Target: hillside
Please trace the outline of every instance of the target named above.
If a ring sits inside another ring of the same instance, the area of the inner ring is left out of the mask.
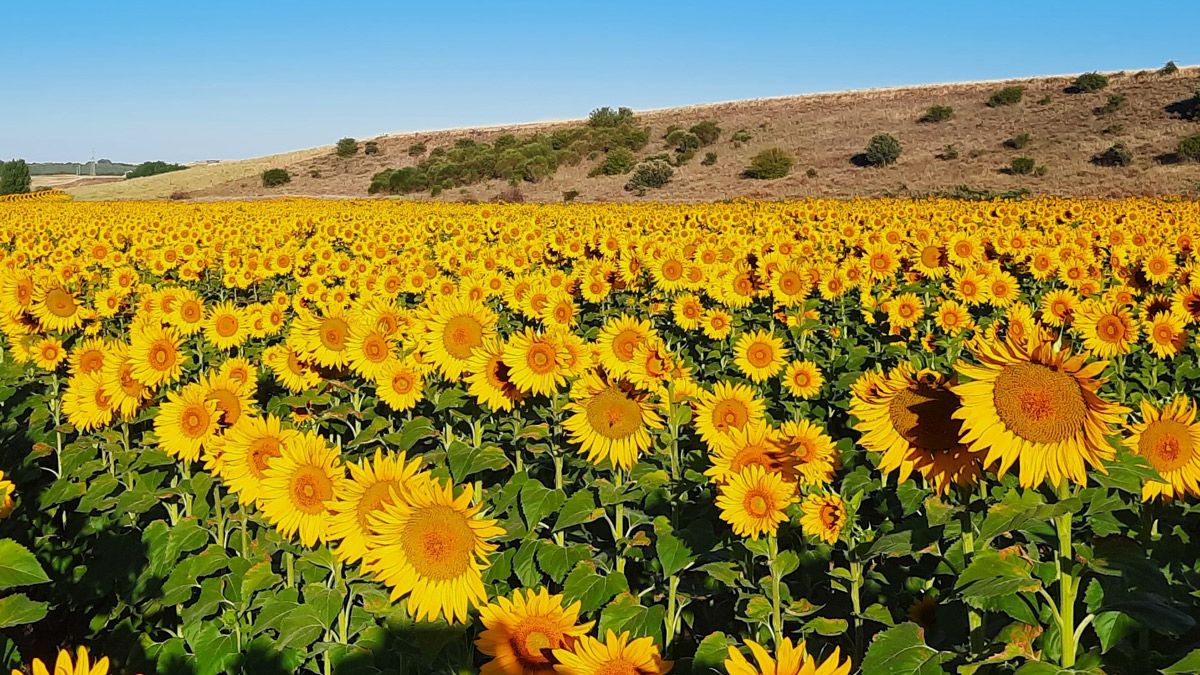
[[[1200,89],[1200,68],[1187,67],[1170,74],[1148,71],[1109,74],[1109,86],[1094,93],[1070,93],[1072,76],[844,92],[741,101],[638,112],[636,124],[650,127],[650,142],[636,154],[640,158],[664,152],[663,135],[673,126],[686,128],[705,120],[716,121],[722,131],[717,141],[677,168],[670,184],[639,197],[623,189],[628,175],[588,176],[604,155],[561,166],[546,179],[518,184],[521,199],[558,202],[566,191],[578,191],[578,201],[627,201],[631,200],[702,201],[739,197],[854,196],[946,194],[962,185],[978,191],[1109,197],[1135,195],[1194,194],[1200,190],[1200,166],[1177,162],[1173,152],[1181,138],[1200,133],[1200,108],[1193,97]],[[366,198],[373,175],[382,170],[416,165],[426,155],[410,156],[409,147],[420,142],[430,151],[466,140],[487,144],[504,135],[549,134],[585,124],[583,120],[387,135],[374,138],[379,154],[339,158],[327,147],[250,160],[197,167],[176,174],[70,189],[77,198],[100,199],[186,197],[200,199],[293,195]],[[797,161],[790,175],[776,180],[753,180],[741,176],[754,154],[776,145],[790,152]],[[863,167],[856,157],[875,133],[892,133],[904,149],[896,164],[885,168]],[[443,190],[438,198],[454,200],[489,200],[510,189],[506,181],[494,180]],[[1092,159],[1118,142],[1133,154],[1129,166],[1102,166]],[[1012,105],[989,107],[988,98],[1004,86],[1024,86],[1022,101]],[[292,182],[276,188],[263,188],[257,174],[267,167],[287,168]],[[1043,175],[1014,175],[1007,168],[1017,157],[1028,157],[1045,170]],[[934,105],[952,107],[952,118],[927,124],[918,119]],[[714,165],[701,164],[707,151],[718,154]],[[742,130],[750,139],[736,144],[731,137]],[[1105,107],[1113,96],[1123,97],[1119,105]],[[1025,144],[1005,142],[1027,134]],[[404,196],[429,199],[429,191]],[[946,157],[952,144],[958,156]]]

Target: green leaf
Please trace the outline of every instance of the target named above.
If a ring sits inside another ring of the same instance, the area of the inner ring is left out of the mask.
[[[330,626],[341,611],[344,595],[341,591],[329,588],[320,583],[309,583],[304,586],[303,593],[303,604],[314,608],[325,626]]]
[[[524,485],[521,494],[521,502],[527,525],[531,533],[538,526],[547,515],[561,507],[566,500],[565,492],[558,490],[553,490],[546,487],[536,480],[531,480]]]
[[[698,568],[699,571],[728,586],[734,586],[740,578],[740,573],[736,564],[731,562],[714,562],[705,564]]]
[[[1000,502],[991,506],[979,532],[980,543],[984,545],[1000,534],[1021,529],[1031,522],[1045,522],[1039,511],[1045,504],[1038,490],[1010,490]]]
[[[538,566],[557,583],[561,583],[568,572],[576,563],[590,558],[590,553],[587,546],[580,544],[569,546],[561,546],[549,541],[541,541],[537,554]]]
[[[307,605],[299,605],[284,618],[279,625],[279,637],[276,644],[279,649],[293,648],[304,649],[319,639],[328,626],[315,607]]]
[[[0,629],[9,628],[15,626],[35,623],[45,617],[48,611],[48,605],[44,602],[30,600],[25,594],[16,594],[0,598]]]
[[[492,445],[473,447],[457,439],[452,442],[447,450],[447,457],[451,472],[457,481],[462,481],[472,474],[487,470],[496,470],[504,468],[509,465],[509,460],[501,449]]]
[[[691,671],[692,675],[706,675],[710,673],[724,673],[724,663],[731,640],[722,632],[714,632],[705,637],[698,646],[693,659]]]
[[[563,590],[564,599],[567,605],[577,600],[581,602],[582,611],[586,612],[595,610],[601,607],[617,594],[630,590],[625,575],[619,572],[603,575],[598,574],[593,563],[589,560],[580,562],[571,572],[564,583]]]
[[[262,561],[250,567],[243,576],[240,587],[242,603],[249,604],[254,594],[282,582],[282,578],[272,570],[271,561]]]
[[[534,563],[534,557],[541,543],[537,540],[525,540],[521,545],[514,556],[512,565],[522,585],[526,587],[534,587],[540,585],[540,575]]]
[[[655,550],[663,569],[663,576],[672,577],[692,564],[696,559],[691,550],[684,542],[669,531],[664,531],[656,534]]]
[[[405,423],[398,433],[389,434],[383,439],[398,452],[406,452],[414,447],[418,441],[424,438],[437,436],[438,432],[434,429],[430,420],[425,417],[415,417]]]
[[[639,604],[634,596],[624,593],[602,611],[597,632],[603,636],[610,630],[619,635],[624,631],[629,631],[634,638],[649,637],[655,638],[656,643],[662,645],[662,631],[664,627],[665,608],[660,605],[645,607]]]
[[[882,555],[894,557],[907,555],[912,552],[912,531],[906,530],[881,536],[873,542],[866,554],[871,557]]]
[[[593,521],[600,517],[604,514],[604,510],[596,506],[594,494],[589,490],[584,489],[572,494],[561,507],[552,529],[556,532],[563,529]]]
[[[1200,649],[1196,649],[1191,652],[1181,660],[1162,670],[1165,675],[1190,674],[1200,672]]]
[[[109,474],[102,474],[89,482],[85,493],[80,500],[76,507],[76,511],[82,513],[92,513],[107,510],[115,500],[108,498],[120,486],[116,478]]]
[[[35,557],[29,550],[12,540],[6,539],[0,541],[0,590],[24,586],[46,583],[50,581]]]
[[[887,630],[877,636],[870,646],[862,664],[862,673],[886,673],[890,675],[943,675],[945,671],[940,664],[952,658],[951,654],[932,649],[925,644],[920,628],[915,623],[904,623]]]
[[[183,632],[184,638],[193,653],[196,675],[216,675],[217,673],[228,672],[231,660],[236,657],[237,647],[237,639],[235,635],[221,632],[219,622],[203,622],[190,629],[186,626]]]
[[[839,636],[844,634],[848,630],[849,624],[846,619],[821,617],[817,617],[807,622],[807,628],[813,630],[823,636]]]
[[[869,606],[863,610],[862,615],[865,618],[889,626],[894,625],[894,621],[889,610],[878,602]]]
[[[1031,576],[1032,565],[1017,554],[1014,550],[1005,555],[989,549],[976,554],[968,566],[959,577],[956,587],[962,592],[964,598],[968,603],[981,598],[990,598],[1008,596],[1018,592],[1037,591],[1041,586],[1041,582]]]

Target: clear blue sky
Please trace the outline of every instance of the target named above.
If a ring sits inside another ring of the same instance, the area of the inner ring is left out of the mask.
[[[406,2],[212,1],[5,1],[0,23],[0,156],[42,161],[85,161],[91,153],[117,161],[222,159],[254,156],[331,143],[340,137],[458,126],[580,117],[601,104],[643,108],[818,91],[1077,72],[1158,67],[1171,58],[1182,64],[1200,62],[1200,2],[1018,0],[934,2],[687,2],[558,0],[545,2]]]

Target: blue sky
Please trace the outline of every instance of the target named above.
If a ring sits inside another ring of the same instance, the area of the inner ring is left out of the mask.
[[[173,1],[5,2],[0,28],[0,62],[8,65],[0,82],[0,157],[24,157],[32,161],[85,161],[92,152],[115,161],[230,159],[285,151],[389,132],[580,117],[601,104],[644,108],[830,90],[1160,66],[1170,58],[1181,64],[1200,64],[1200,2],[1053,1],[951,2],[624,2],[391,2]]]

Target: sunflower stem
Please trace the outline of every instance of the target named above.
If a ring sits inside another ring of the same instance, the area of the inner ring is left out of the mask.
[[[964,557],[964,568],[971,563],[975,552],[974,532],[969,509],[969,496],[966,504],[960,513],[961,535]],[[968,606],[968,618],[970,646],[973,654],[978,654],[982,652],[984,639],[983,616],[975,607]]]
[[[1062,644],[1061,665],[1065,668],[1074,667],[1076,660],[1076,651],[1078,638],[1074,618],[1075,603],[1078,583],[1072,571],[1074,558],[1072,536],[1072,513],[1068,511],[1056,517],[1055,522],[1058,536],[1059,552],[1056,562],[1059,590],[1059,630]],[[1070,497],[1070,488],[1065,476],[1056,487],[1060,503]]]
[[[284,557],[287,588],[294,588],[294,557],[290,551],[284,551],[283,555]]]
[[[664,652],[669,650],[674,638],[677,628],[677,601],[677,596],[679,581],[678,575],[672,575],[668,581],[668,604],[666,616]]]
[[[248,540],[249,538],[247,513],[248,505],[241,505],[239,508],[239,514],[241,530],[241,534],[239,544],[240,554],[243,559],[248,559]]]
[[[227,530],[226,515],[223,508],[219,485],[218,481],[213,481],[212,486],[212,492],[216,514],[217,538],[218,543],[223,551],[226,547],[226,536]]]
[[[775,648],[780,649],[783,637],[783,630],[781,614],[779,567],[777,563],[778,553],[778,541],[776,535],[772,534],[767,537],[768,551],[768,562],[772,581],[771,585],[772,603],[772,625]]]
[[[864,634],[862,621],[861,590],[863,575],[862,563],[856,559],[852,558],[849,563],[854,630],[854,663],[861,663],[863,658]]]
[[[613,531],[615,550],[614,554],[616,561],[616,571],[623,573],[626,565],[626,561],[622,551],[622,544],[624,537],[624,502],[619,500],[615,506]],[[614,472],[614,484],[618,492],[618,500],[622,496],[620,493],[624,483],[623,469],[616,468]]]
[[[555,452],[553,455],[553,460],[555,472],[555,490],[559,492],[563,491],[563,467],[564,461],[561,452]],[[557,545],[563,546],[565,542],[565,533],[561,530],[553,534]]]

